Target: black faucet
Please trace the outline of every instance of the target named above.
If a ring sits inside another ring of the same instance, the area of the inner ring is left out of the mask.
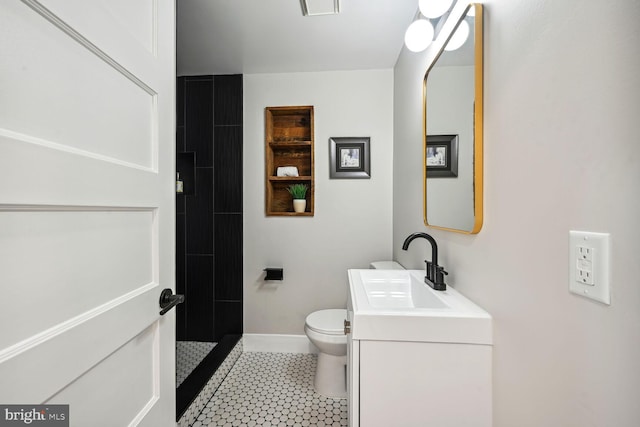
[[[405,240],[402,247],[403,250],[407,250],[412,241],[417,238],[424,238],[430,243],[432,251],[431,262],[425,260],[426,266],[426,270],[425,283],[427,284],[435,290],[442,291],[446,290],[446,285],[444,281],[444,275],[449,274],[444,269],[444,267],[438,265],[438,254],[437,243],[433,237],[426,233],[421,232],[417,232],[408,236]]]

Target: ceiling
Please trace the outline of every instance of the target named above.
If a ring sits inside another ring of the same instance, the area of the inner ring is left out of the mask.
[[[236,74],[269,73],[377,69],[393,68],[403,46],[404,32],[416,14],[418,0],[341,0],[341,14],[303,17],[299,0],[177,0],[177,75]]]

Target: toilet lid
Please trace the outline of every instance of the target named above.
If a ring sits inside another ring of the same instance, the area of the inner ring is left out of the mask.
[[[310,329],[320,333],[331,334],[344,334],[344,322],[347,317],[347,311],[344,309],[328,309],[314,312],[308,315],[306,319],[306,325]]]

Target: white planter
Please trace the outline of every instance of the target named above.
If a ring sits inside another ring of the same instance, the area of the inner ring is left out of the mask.
[[[294,210],[296,213],[300,213],[305,212],[306,206],[306,200],[304,199],[294,199],[293,202],[293,206]]]

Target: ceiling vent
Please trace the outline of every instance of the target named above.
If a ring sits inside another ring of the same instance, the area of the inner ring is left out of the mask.
[[[314,16],[325,15],[338,14],[340,11],[340,0],[300,0],[303,16]]]

